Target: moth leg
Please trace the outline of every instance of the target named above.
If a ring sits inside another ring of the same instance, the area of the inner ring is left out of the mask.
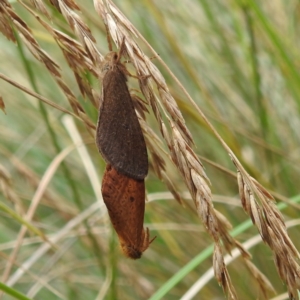
[[[141,251],[144,252],[154,240],[155,240],[156,236],[150,240],[150,237],[149,228],[146,228],[146,230],[143,230],[143,243]]]
[[[131,74],[126,68],[126,74],[127,76],[141,80],[145,80],[152,77],[152,76],[151,74],[145,75],[135,75]]]

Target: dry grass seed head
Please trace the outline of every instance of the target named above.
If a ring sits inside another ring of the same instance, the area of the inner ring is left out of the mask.
[[[289,293],[291,294],[292,298],[298,299],[298,292],[294,292],[300,289],[300,280],[299,265],[296,259],[299,259],[299,253],[291,241],[287,234],[286,227],[284,223],[283,218],[277,207],[275,206],[273,197],[245,171],[233,154],[230,155],[230,156],[238,171],[238,180],[240,195],[242,192],[242,203],[246,202],[243,206],[245,210],[251,217],[252,221],[257,227],[263,239],[269,246],[273,252],[275,261],[280,277],[288,286]],[[261,209],[254,197],[254,194],[260,201],[262,207]]]
[[[222,251],[222,249],[219,243],[215,243],[214,251],[213,256],[213,267],[215,276],[220,285],[224,288],[223,289],[228,295],[231,299],[238,299],[234,288],[231,282],[230,277],[226,268],[224,261],[224,257]]]
[[[34,7],[49,19],[51,19],[51,17],[46,7],[42,1],[40,0],[32,0]]]
[[[195,192],[198,188],[203,196],[199,199],[205,198],[205,201],[211,201],[211,191],[203,177],[207,180],[202,164],[198,161],[197,157],[189,146],[192,142],[192,138],[174,99],[169,92],[160,73],[149,59],[144,60],[145,56],[140,50],[136,43],[132,40],[124,28],[120,24],[126,23],[126,29],[131,28],[130,23],[122,17],[122,20],[117,22],[107,13],[107,8],[101,3],[97,1],[97,9],[105,19],[103,23],[107,24],[111,35],[114,41],[119,45],[121,40],[125,40],[127,52],[136,69],[138,74],[142,76],[146,76],[150,73],[156,84],[162,104],[172,119],[170,122],[172,131],[173,141],[167,140],[168,146],[172,148],[171,152],[173,155],[174,161],[185,178],[186,183],[189,189],[195,198]],[[156,104],[156,98],[152,87],[149,83],[150,79],[142,82],[140,80],[140,85],[142,92],[153,108],[154,113],[160,124],[161,132],[163,127],[162,120],[160,113]],[[218,241],[218,234],[217,223],[212,220],[216,219],[213,213],[213,206],[211,205],[212,209],[207,210],[209,216],[205,216],[207,227],[214,237]],[[192,184],[192,178],[196,181]],[[107,2],[108,7],[111,2]],[[118,16],[114,15],[115,19]]]
[[[50,3],[61,13],[62,13],[61,10],[60,4],[61,5],[63,1],[64,6],[65,5],[69,8],[73,10],[73,9],[76,10],[80,10],[80,9],[77,5],[73,0],[65,0],[61,1],[57,0],[50,0]]]
[[[109,31],[117,45],[120,45],[121,41],[125,37],[127,51],[139,74],[146,76],[150,73],[156,83],[162,103],[175,125],[171,123],[172,138],[170,137],[161,119],[152,87],[149,79],[142,83],[142,91],[149,90],[143,94],[151,105],[160,125],[160,129],[170,149],[173,160],[185,178],[188,187],[196,201],[196,207],[204,223],[212,234],[215,240],[218,241],[219,235],[215,212],[210,199],[210,189],[206,182],[207,178],[200,162],[197,162],[197,156],[186,146],[192,143],[192,138],[177,107],[176,103],[167,88],[164,80],[160,73],[150,60],[143,55],[137,45],[130,37],[127,31],[136,34],[135,29],[111,1],[105,2],[109,8],[108,11],[103,2],[95,0],[95,6],[102,16],[105,24],[108,24]],[[239,190],[245,211],[250,214],[253,221],[258,227],[260,232],[264,239],[271,247],[275,253],[282,254],[275,256],[279,267],[281,276],[289,285],[290,292],[294,295],[294,286],[299,286],[299,274],[293,272],[298,265],[291,256],[298,254],[286,233],[283,220],[277,210],[265,201],[270,198],[270,194],[256,182],[249,180],[248,174],[241,169],[238,162],[233,159],[238,171]],[[9,23],[5,20],[8,14],[15,24],[28,47],[36,58],[43,62],[49,71],[56,79],[68,98],[74,110],[84,118],[85,114],[70,90],[66,86],[62,80],[58,80],[60,74],[57,66],[43,50],[38,45],[25,25],[11,9],[7,1],[3,1],[0,5],[1,22],[0,29],[9,39],[13,39],[12,31],[9,27],[2,25]],[[50,1],[60,11],[61,11],[84,45],[87,54],[93,62],[98,62],[101,57],[94,44],[94,39],[89,29],[71,9],[79,9],[73,1]],[[223,286],[231,290],[227,271],[218,258],[217,270],[221,270],[217,278],[222,278]],[[258,195],[263,204],[264,217],[253,195]],[[285,259],[294,263],[285,266],[281,256],[286,252]],[[85,86],[81,83],[81,91],[87,90]],[[279,244],[278,235],[284,237]],[[218,251],[218,257],[222,257],[222,251]],[[111,13],[118,22],[116,23],[109,13]],[[37,7],[43,10],[39,5],[39,1],[36,2]],[[70,65],[76,66],[77,62],[73,65],[70,60]],[[280,230],[274,230],[277,225]],[[265,217],[268,221],[266,226]],[[271,216],[266,218],[270,212]],[[2,15],[5,10],[5,16]]]
[[[57,64],[48,56],[46,52],[42,50],[24,21],[16,15],[16,14],[8,3],[2,3],[2,10],[5,14],[5,19],[9,16],[19,32],[22,39],[25,44],[30,51],[39,61],[43,62],[46,67],[54,78],[65,94],[73,110],[77,115],[81,115],[83,120],[89,128],[94,127],[85,115],[83,109],[72,92],[61,78],[60,70]],[[51,3],[61,12],[62,12],[72,28],[76,30],[84,44],[89,51],[90,56],[97,62],[101,56],[96,50],[95,52],[96,47],[91,45],[86,41],[95,41],[88,28],[80,19],[76,13],[71,10],[80,8],[72,1],[64,1],[56,2],[57,1]],[[80,90],[83,95],[87,94],[94,104],[96,102],[93,97],[93,93],[86,82],[84,82],[77,71],[78,64],[82,64],[84,69],[86,66],[89,70],[93,70],[92,64],[87,61],[87,58],[83,59],[82,58],[87,56],[78,46],[75,52],[69,51],[69,53],[82,54],[79,58],[66,56],[70,66],[74,68],[75,77],[79,85]],[[37,18],[37,19],[58,42],[59,45],[63,44],[65,49],[73,49],[76,44],[60,34],[54,29],[39,18],[31,9],[21,2],[25,8]],[[35,5],[38,9],[42,7],[42,3],[36,1]],[[3,33],[9,38],[6,28]],[[41,8],[41,13],[46,12]],[[67,47],[68,44],[71,47]]]
[[[3,0],[0,4],[0,30],[7,39],[12,41],[15,42],[16,42],[12,27],[10,25],[10,20],[8,10],[11,10],[11,7],[9,3],[5,0]]]
[[[181,197],[178,191],[176,190],[175,185],[171,180],[169,176],[167,175],[165,166],[166,164],[165,160],[161,154],[163,147],[162,145],[163,143],[150,127],[148,126],[144,120],[140,120],[141,126],[142,127],[147,146],[147,147],[150,152],[152,158],[150,162],[150,166],[152,167],[154,172],[161,181],[165,183],[168,189],[173,195],[176,200],[181,204],[183,204]]]
[[[161,102],[168,113],[171,119],[172,142],[170,143],[173,160],[184,177],[187,185],[194,199],[200,202],[195,205],[200,212],[199,214],[206,225],[208,230],[212,235],[216,242],[219,240],[219,232],[213,207],[211,203],[209,186],[203,184],[199,178],[205,177],[200,164],[196,164],[197,168],[193,169],[191,165],[191,160],[188,160],[188,154],[187,146],[193,141],[186,127],[180,112],[177,107],[176,103],[166,87],[164,80],[161,80],[160,76],[155,77],[158,73],[151,68],[152,62],[147,61],[148,70],[157,86]],[[255,199],[254,195],[258,196],[258,191],[262,190],[263,199],[259,199],[264,203],[265,197],[270,199],[270,194],[253,182],[252,183],[248,174],[240,167],[239,163],[233,155],[230,155],[239,172],[238,175],[239,191],[241,196],[243,206],[252,219],[253,223],[257,226],[259,231],[262,236],[266,233],[265,218],[262,214],[261,209]],[[120,40],[125,37],[128,53],[131,59],[134,63],[138,73],[143,75],[145,71],[144,67],[140,67],[145,63],[139,58],[143,58],[139,51],[140,51],[136,44],[125,31],[127,31],[119,24],[126,24],[126,29],[131,28],[130,22],[122,15],[122,20],[118,19],[118,14],[113,14],[117,22],[109,15],[112,10],[110,1],[106,1],[108,9],[101,8],[100,12],[107,11],[104,15],[105,21],[108,25],[110,32],[117,44],[120,44]],[[230,293],[231,287],[226,269],[222,274],[224,282],[222,280],[223,287],[227,288]],[[152,96],[148,100],[150,104],[156,98]],[[141,88],[142,91],[146,89],[147,82]],[[138,52],[138,59],[131,55]],[[149,96],[149,91],[146,91],[145,97]],[[227,232],[223,233],[225,239],[227,236]],[[104,6],[103,2],[97,4]],[[222,258],[222,252],[218,253]],[[151,90],[151,85],[147,87]],[[153,108],[157,106],[152,104]]]

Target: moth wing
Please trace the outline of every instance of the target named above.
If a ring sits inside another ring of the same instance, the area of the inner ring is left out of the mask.
[[[107,72],[103,79],[103,84],[102,101],[97,129],[96,143],[105,160],[113,166],[119,172],[138,180],[144,179],[148,172],[148,160],[145,142],[142,132],[133,104],[126,82],[126,77],[117,67]]]
[[[103,199],[106,205],[112,223],[120,240],[120,243],[137,250],[141,250],[144,242],[143,227],[145,208],[145,187],[144,180],[136,180],[119,173],[112,167],[108,165],[103,178],[102,187],[102,191]]]

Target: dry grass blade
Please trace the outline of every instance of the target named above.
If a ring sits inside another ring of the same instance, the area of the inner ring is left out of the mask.
[[[62,161],[73,149],[73,147],[70,147],[63,150],[53,161],[44,175],[38,187],[32,200],[31,204],[26,213],[25,217],[27,221],[31,221],[44,193],[49,184],[49,183]],[[5,282],[9,275],[11,270],[12,264],[11,262],[14,262],[17,257],[19,251],[22,244],[22,242],[27,231],[26,227],[22,226],[19,233],[17,240],[18,241],[16,246],[10,255],[10,263],[7,264],[2,276],[2,280]]]
[[[0,190],[2,194],[3,194],[5,198],[15,204],[16,208],[16,212],[21,215],[23,215],[24,209],[24,208],[20,199],[16,193],[15,193],[12,182],[11,177],[8,171],[0,164]]]
[[[1,155],[9,159],[11,163],[21,177],[26,180],[26,183],[35,190],[38,188],[40,181],[40,177],[21,160],[3,148],[1,146],[0,151]],[[75,215],[78,211],[73,208],[69,205],[64,205],[64,202],[57,193],[53,193],[53,191],[45,190],[43,197],[43,201],[47,203],[48,205],[53,206],[57,206],[58,210],[68,214]],[[10,191],[13,192],[9,194],[11,197],[7,199],[17,204],[17,207],[21,207],[22,203],[17,194],[12,190]],[[20,215],[24,215],[25,209],[22,209],[22,213],[20,210]],[[60,199],[56,202],[55,199]]]
[[[45,287],[54,294],[61,299],[66,299],[62,293],[61,293],[56,289],[51,286],[45,279],[41,278],[28,270],[23,269],[23,266],[17,262],[15,261],[10,262],[14,264],[14,266],[18,267],[18,269],[23,270],[27,275],[28,276],[34,278],[35,281],[41,285]],[[1,252],[0,256],[1,256],[7,260],[9,261],[10,259],[6,254]]]
[[[75,118],[80,119],[80,118],[71,112],[55,103],[36,93],[23,86],[17,82],[14,81],[3,74],[0,73],[0,78],[6,81],[19,89],[32,96],[45,103],[50,106],[55,108],[58,110],[73,116]],[[95,128],[95,126],[91,124],[92,128]]]
[[[84,211],[72,219],[58,232],[50,239],[51,243],[59,245],[60,240],[74,228],[82,223],[86,219],[99,210],[99,202],[94,203]],[[9,279],[7,282],[7,286],[13,286],[35,262],[51,248],[50,244],[43,244],[37,249],[35,253],[25,261],[22,265],[23,269],[18,269]]]

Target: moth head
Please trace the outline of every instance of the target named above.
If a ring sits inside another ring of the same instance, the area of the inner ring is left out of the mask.
[[[135,247],[131,245],[125,244],[123,244],[121,245],[123,253],[128,257],[132,259],[137,259],[141,258],[142,254],[142,252],[138,249]]]
[[[119,60],[119,56],[118,53],[114,52],[109,52],[104,58],[100,66],[100,75],[102,79],[108,71],[112,69],[117,65]]]

